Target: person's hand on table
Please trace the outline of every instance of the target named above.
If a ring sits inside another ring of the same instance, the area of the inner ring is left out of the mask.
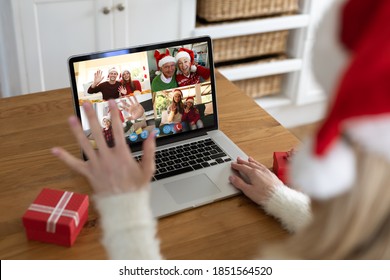
[[[240,174],[236,175],[231,175],[229,178],[230,182],[238,189],[242,191],[245,195],[257,204],[262,205],[270,198],[272,194],[275,189],[284,185],[282,181],[273,173],[266,167],[262,164],[249,157],[247,161],[237,157],[237,162],[232,163],[232,168]]]

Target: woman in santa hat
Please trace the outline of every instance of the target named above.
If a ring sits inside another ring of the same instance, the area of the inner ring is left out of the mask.
[[[330,98],[329,112],[314,137],[305,141],[293,158],[291,180],[291,187],[298,188],[301,192],[296,191],[284,185],[265,167],[251,158],[247,160],[240,159],[231,166],[245,175],[246,183],[242,178],[235,176],[230,177],[231,182],[262,207],[268,213],[278,218],[289,231],[297,232],[291,239],[263,250],[263,257],[272,258],[329,259],[390,259],[390,82],[390,29],[386,28],[390,14],[390,1],[336,0],[326,13],[318,29],[313,54],[313,66],[316,77],[326,92],[336,94]],[[316,205],[315,210],[310,210],[309,196]]]
[[[194,58],[194,53],[192,50],[185,48],[180,48],[175,56],[175,58],[178,69],[176,76],[176,80],[179,86],[180,87],[184,86],[193,85],[209,79],[210,75],[210,71],[209,68],[204,67],[200,65],[195,65]]]
[[[121,74],[122,77],[120,83],[121,81],[122,86],[119,89],[120,92],[122,96],[126,96],[126,95],[130,96],[134,96],[134,92],[137,91],[142,92],[142,90],[140,82],[137,80],[132,80],[130,71],[128,70],[123,70]]]
[[[390,259],[390,52],[390,28],[386,28],[390,14],[390,0],[335,0],[316,33],[316,47],[313,54],[315,58],[315,72],[323,88],[335,93],[324,122],[316,134],[302,145],[293,159],[291,179],[292,185],[288,188],[266,167],[253,159],[239,159],[231,166],[243,176],[232,175],[229,179],[240,190],[268,213],[278,219],[287,230],[296,233],[285,241],[263,248],[261,258],[326,259]],[[90,160],[86,162],[78,159],[61,148],[54,148],[53,153],[75,170],[88,178],[96,194],[95,204],[101,216],[101,224],[103,228],[103,243],[111,258],[152,259],[161,258],[159,243],[156,237],[156,224],[149,205],[150,181],[155,169],[154,157],[155,143],[151,137],[144,144],[144,155],[140,165],[133,159],[124,141],[118,111],[112,110],[113,131],[118,134],[116,146],[109,151],[103,140],[98,143],[100,154],[94,153],[76,117],[70,119],[71,128]],[[89,123],[98,123],[90,103],[85,102],[83,106],[89,119]],[[122,167],[108,172],[100,172],[107,163]],[[98,135],[101,131],[93,125],[93,131]],[[111,108],[116,108],[115,102],[110,102]],[[312,202],[317,206],[311,209]]]

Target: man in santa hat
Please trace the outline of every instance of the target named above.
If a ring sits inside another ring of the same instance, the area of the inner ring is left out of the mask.
[[[192,50],[185,48],[180,48],[175,56],[176,61],[178,69],[176,76],[176,80],[179,86],[184,86],[196,84],[206,80],[210,78],[210,72],[209,68],[204,67],[200,65],[195,65],[194,57],[194,53]]]
[[[165,53],[161,53],[157,50],[155,50],[154,57],[155,57],[158,70],[156,73],[157,76],[153,79],[151,87],[153,93],[155,92],[173,88],[176,88],[178,85],[175,77],[176,73],[176,69],[175,58],[170,55],[169,49],[165,49]]]
[[[105,100],[119,98],[120,94],[119,92],[119,88],[122,84],[117,80],[118,74],[118,72],[114,66],[113,68],[109,69],[108,74],[108,81],[106,81],[102,83],[103,78],[103,73],[100,69],[94,75],[94,80],[90,87],[89,87],[87,92],[90,94],[95,93],[102,92],[103,98]]]

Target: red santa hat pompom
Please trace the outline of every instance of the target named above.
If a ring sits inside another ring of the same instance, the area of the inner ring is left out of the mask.
[[[165,51],[165,53],[161,53],[157,50],[155,50],[154,54],[155,60],[156,58],[156,63],[158,70],[156,71],[156,75],[160,75],[161,74],[160,67],[162,67],[165,63],[172,62],[176,63],[176,62],[175,58],[170,55],[170,52],[168,48]]]
[[[183,47],[179,49],[177,54],[175,56],[176,63],[182,58],[186,58],[190,61],[191,65],[190,72],[196,72],[197,68],[194,63],[195,62],[194,57],[194,52],[191,50]],[[182,72],[179,69],[178,68],[178,73]]]
[[[349,59],[336,88],[335,95],[326,118],[312,141],[305,142],[299,151],[293,158],[291,179],[293,184],[300,188],[311,197],[318,199],[327,199],[340,194],[350,189],[356,179],[356,162],[355,153],[345,139],[356,143],[368,152],[377,154],[390,161],[390,51],[390,29],[386,28],[390,14],[390,1],[348,0],[342,8],[339,26],[340,41],[348,53]],[[327,71],[326,67],[323,71]]]

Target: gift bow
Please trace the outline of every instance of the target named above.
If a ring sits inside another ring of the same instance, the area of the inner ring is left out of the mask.
[[[69,202],[73,194],[72,192],[68,192],[66,191],[61,197],[59,201],[55,207],[48,206],[37,204],[31,204],[28,210],[35,211],[43,213],[47,213],[50,214],[46,224],[46,231],[51,233],[55,233],[56,229],[56,225],[60,217],[63,216],[69,217],[74,219],[76,227],[78,226],[79,222],[79,216],[77,211],[70,210],[64,209]]]

